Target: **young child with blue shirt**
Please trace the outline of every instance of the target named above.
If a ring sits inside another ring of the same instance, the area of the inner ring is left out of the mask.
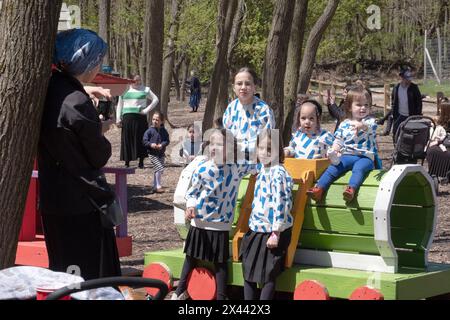
[[[192,184],[186,194],[186,219],[191,221],[191,225],[185,242],[184,251],[186,255],[178,287],[171,299],[176,300],[183,300],[188,297],[187,288],[187,279],[190,272],[195,266],[196,260],[214,262],[217,291],[217,300],[226,300],[227,266],[227,262],[229,258],[229,232],[232,226],[237,194],[241,178],[250,173],[255,173],[256,165],[236,164],[236,141],[231,133],[225,129],[214,129],[209,139],[209,158],[200,163],[193,175]]]
[[[256,92],[256,84],[257,74],[251,69],[246,67],[240,69],[236,74],[234,79],[233,90],[238,98],[230,103],[225,111],[222,119],[224,128],[230,130],[238,142],[238,147],[239,151],[238,158],[239,163],[243,162],[245,155],[245,160],[255,162],[256,154],[256,142],[258,134],[264,129],[271,129],[275,128],[275,118],[272,110],[264,101],[255,96]]]
[[[292,136],[289,146],[284,149],[285,156],[303,159],[319,159],[327,157],[327,150],[333,145],[334,137],[330,132],[324,129],[321,129],[320,120],[322,113],[322,107],[316,100],[306,100],[301,103],[298,113],[296,126],[298,129]]]
[[[258,161],[262,166],[256,180],[252,210],[249,220],[249,230],[242,239],[240,251],[244,278],[244,296],[246,300],[256,300],[257,283],[262,284],[260,300],[272,300],[275,290],[277,276],[283,272],[286,253],[290,242],[293,218],[290,212],[292,208],[292,195],[293,181],[282,164],[284,156],[282,146],[281,135],[275,130],[264,130],[258,137],[258,147],[257,151]]]
[[[344,105],[348,116],[348,118],[341,123],[335,134],[335,141],[332,148],[329,152],[329,157],[333,162],[322,175],[317,182],[316,186],[308,190],[308,194],[316,201],[320,201],[324,193],[334,181],[347,172],[351,170],[352,174],[348,185],[343,192],[343,196],[344,200],[349,201],[353,200],[359,188],[370,171],[374,169],[374,162],[377,155],[376,134],[377,125],[374,118],[370,116],[372,99],[370,91],[362,87],[354,87],[349,91]]]

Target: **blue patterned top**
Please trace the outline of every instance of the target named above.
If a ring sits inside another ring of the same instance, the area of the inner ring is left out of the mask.
[[[202,229],[230,231],[234,217],[234,211],[238,189],[242,178],[248,174],[255,174],[257,171],[257,165],[237,164],[231,164],[217,165],[213,160],[205,160],[199,164],[192,177],[192,184],[186,195],[186,207],[196,207],[196,214],[195,218],[191,220],[191,225]]]
[[[370,117],[366,117],[363,121],[364,124],[367,125],[368,129],[364,131],[359,131],[356,135],[353,125],[351,125],[351,120],[347,119],[341,123],[335,133],[335,138],[340,140],[344,143],[343,150],[342,154],[358,155],[367,157],[374,160],[375,156],[377,153],[376,139],[376,135],[377,125],[374,118]]]
[[[318,134],[314,134],[310,137],[305,133],[300,130],[298,130],[293,134],[289,145],[285,150],[288,150],[292,156],[296,158],[305,159],[317,159],[326,158],[328,148],[332,146],[334,140],[334,136],[328,131],[323,129]]]
[[[249,226],[252,231],[256,232],[269,233],[273,231],[278,231],[282,232],[292,226],[293,222],[293,218],[290,213],[292,206],[292,196],[293,180],[282,165],[277,165],[267,168],[262,168],[257,177],[255,188],[254,197],[252,205],[252,212],[249,221]]]
[[[275,118],[272,110],[265,102],[255,97],[253,104],[244,106],[237,99],[230,103],[224,113],[223,118],[223,124],[224,128],[230,130],[235,138],[238,140],[238,144],[242,153],[246,150],[252,152],[256,150],[256,142],[258,134],[264,129],[275,129]]]

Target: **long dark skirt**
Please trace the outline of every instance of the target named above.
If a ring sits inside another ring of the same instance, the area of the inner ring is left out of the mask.
[[[143,145],[143,137],[145,132],[148,128],[148,124],[147,119],[145,115],[135,114],[126,114],[123,116],[122,125],[121,143],[120,160],[123,161],[133,161],[139,158],[144,158],[148,155]]]
[[[448,176],[450,171],[450,150],[448,147],[446,151],[442,151],[439,146],[434,146],[429,148],[427,152],[427,159],[429,170],[429,174],[433,176],[434,175],[438,177],[442,177],[444,178]]]
[[[185,243],[184,253],[188,256],[200,260],[208,261],[216,263],[222,263],[227,262],[229,255],[229,231],[215,231],[202,229],[190,226],[188,234]]]
[[[242,260],[243,274],[246,281],[264,284],[269,281],[273,281],[284,271],[284,267],[286,254],[290,241],[292,228],[289,228],[281,233],[280,236],[278,247],[272,249],[266,248],[267,241],[271,234],[272,233],[257,233],[250,230],[243,237],[240,250],[240,257]]]
[[[79,267],[82,276],[85,280],[96,279],[102,277],[121,276],[120,262],[113,228],[107,229],[102,227],[99,214],[96,212],[74,216],[52,215],[47,215],[43,214],[42,219],[47,250],[49,258],[49,269],[54,271],[65,272],[69,266],[74,266]]]

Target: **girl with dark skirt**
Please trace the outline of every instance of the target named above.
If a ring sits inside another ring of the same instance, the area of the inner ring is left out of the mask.
[[[229,234],[233,221],[236,198],[240,182],[245,175],[255,172],[256,165],[236,164],[236,141],[228,130],[222,129],[213,129],[209,142],[209,159],[203,160],[193,174],[192,183],[186,195],[186,219],[192,222],[185,243],[184,251],[186,256],[177,289],[171,300],[183,300],[188,298],[187,287],[187,277],[198,261],[208,261],[214,263],[217,292],[217,300],[223,300],[227,298],[226,292],[227,274],[227,262],[229,258]]]
[[[258,146],[257,150],[258,160],[262,167],[256,180],[252,210],[249,220],[249,230],[243,237],[240,250],[244,279],[244,296],[246,300],[257,300],[257,282],[262,285],[260,300],[273,300],[276,284],[276,278],[283,272],[286,252],[290,242],[293,219],[290,213],[292,206],[292,192],[293,182],[291,177],[282,165],[283,159],[283,153],[281,137],[276,130],[263,130],[258,137]],[[278,149],[271,149],[276,145]],[[277,140],[275,135],[280,136]]]
[[[138,74],[133,79],[135,82],[125,94],[119,98],[117,109],[117,117],[116,121],[117,125],[122,127],[121,142],[120,160],[125,162],[125,166],[129,167],[131,161],[139,159],[139,168],[144,168],[144,160],[147,155],[146,150],[142,144],[142,138],[148,127],[147,115],[156,107],[159,102],[158,98],[149,88],[142,85],[141,78]],[[147,105],[147,100],[151,100],[151,104]]]
[[[112,123],[107,121],[101,122],[89,94],[83,87],[83,83],[91,83],[99,71],[102,60],[107,51],[107,44],[94,32],[84,29],[73,29],[57,34],[54,56],[54,69],[48,86],[41,126],[38,154],[40,192],[40,207],[50,269],[54,271],[65,272],[70,268],[79,270],[85,280],[122,275],[114,231],[112,227],[104,227],[101,222],[101,216],[91,200],[99,207],[113,203],[115,196],[113,191],[96,187],[100,177],[104,178],[101,169],[108,161],[111,155],[111,143],[102,135]]]

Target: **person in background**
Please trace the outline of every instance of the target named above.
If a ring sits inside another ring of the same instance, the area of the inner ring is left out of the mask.
[[[396,132],[402,122],[406,120],[409,116],[422,115],[422,96],[418,86],[412,82],[413,78],[412,71],[408,68],[407,68],[400,71],[399,75],[401,79],[400,83],[396,85],[393,89],[391,97],[391,107],[393,119],[393,139],[395,139]]]
[[[126,167],[130,167],[130,162],[139,159],[139,168],[144,168],[144,158],[147,156],[146,151],[142,144],[142,138],[145,132],[148,128],[147,115],[156,108],[159,100],[149,87],[142,85],[141,77],[137,75],[133,77],[134,82],[126,93],[119,98],[117,109],[117,117],[116,122],[118,126],[122,128],[121,141],[120,160],[125,162]],[[150,104],[147,103],[148,99],[152,100]]]
[[[180,157],[182,157],[186,165],[190,163],[195,157],[202,154],[202,144],[200,132],[196,125],[192,124],[187,128],[187,132],[188,136],[184,140],[182,144],[182,148],[180,150]]]
[[[42,221],[49,261],[49,269],[65,273],[70,266],[77,266],[85,280],[95,279],[102,277],[121,276],[121,271],[114,229],[101,224],[101,214],[96,206],[110,205],[115,200],[115,194],[111,189],[100,187],[99,182],[107,183],[101,171],[111,157],[111,144],[103,135],[109,128],[113,121],[100,121],[97,111],[90,96],[108,95],[107,91],[90,87],[85,89],[82,83],[91,83],[99,71],[103,58],[107,51],[107,44],[94,32],[84,29],[73,29],[58,33],[56,40],[53,61],[55,66],[51,76],[44,105],[38,149],[40,211],[42,215]]]
[[[165,157],[165,153],[166,147],[170,144],[169,134],[164,127],[164,115],[159,112],[154,112],[152,119],[152,126],[148,129],[146,131],[143,136],[143,146],[147,149],[154,172],[153,185],[150,193],[162,193],[164,192],[162,187],[161,180],[164,169]]]
[[[191,70],[190,91],[190,97],[189,104],[192,109],[191,113],[192,112],[197,112],[200,104],[201,98],[201,85],[200,81],[196,75],[194,69],[192,72]]]

